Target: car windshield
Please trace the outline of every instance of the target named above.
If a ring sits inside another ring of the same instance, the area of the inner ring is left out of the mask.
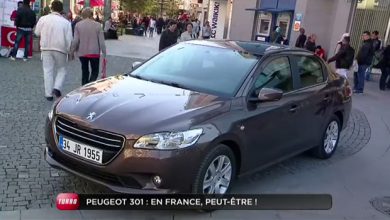
[[[185,43],[181,43],[157,55],[143,65],[131,72],[131,75],[143,79],[174,86],[195,91],[200,92],[223,96],[234,96],[249,73],[257,62],[258,58],[247,53],[230,49]]]

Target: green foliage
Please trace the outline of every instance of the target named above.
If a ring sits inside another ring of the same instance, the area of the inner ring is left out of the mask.
[[[161,7],[163,10],[163,14],[165,14],[170,17],[175,16],[177,16],[179,9],[179,5],[178,7],[179,0],[121,0],[121,5],[124,10],[129,11],[135,13],[140,13],[144,15],[160,16],[161,12]]]

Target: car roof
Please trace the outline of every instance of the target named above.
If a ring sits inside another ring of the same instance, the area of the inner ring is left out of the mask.
[[[313,54],[312,52],[302,49],[298,48],[292,48],[286,45],[274,44],[264,42],[256,41],[244,41],[222,40],[191,40],[184,43],[187,43],[206,46],[213,47],[235,50],[245,53],[249,53],[253,55],[262,57],[263,56],[269,54],[283,52],[298,52],[302,53]]]

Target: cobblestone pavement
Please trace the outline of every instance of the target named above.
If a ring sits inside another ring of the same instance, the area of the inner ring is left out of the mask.
[[[52,104],[43,98],[43,80],[41,64],[37,56],[34,59],[26,63],[20,61],[12,62],[6,59],[0,59],[0,186],[0,211],[53,207],[55,196],[61,192],[91,193],[110,192],[108,189],[64,172],[49,167],[43,158],[44,140],[44,120]],[[242,184],[247,181],[256,182],[270,175],[282,175],[306,169],[314,169],[319,166],[324,166],[352,155],[362,149],[368,142],[370,138],[370,126],[364,114],[357,110],[353,110],[347,129],[342,134],[338,151],[332,159],[326,161],[314,159],[306,155],[299,156],[255,174],[244,180]],[[80,86],[81,79],[80,66],[79,62],[73,61],[68,67],[69,72],[64,90],[64,94]],[[135,59],[108,56],[108,75],[112,75],[126,71]]]

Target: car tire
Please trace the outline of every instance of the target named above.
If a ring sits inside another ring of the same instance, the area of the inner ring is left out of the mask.
[[[312,149],[312,154],[317,157],[321,159],[327,159],[331,157],[334,153],[336,150],[340,137],[341,128],[341,124],[339,118],[335,115],[333,115],[327,124],[324,131],[323,132],[321,142],[318,146]]]
[[[231,149],[227,146],[221,144],[212,149],[212,151],[208,153],[203,161],[200,166],[200,168],[196,176],[195,181],[192,188],[192,192],[196,194],[224,194],[228,193],[233,183],[236,176],[236,161],[235,156]],[[218,193],[210,193],[213,191],[212,188],[217,189]],[[215,172],[213,178],[212,175],[213,167],[215,168]],[[230,175],[229,182],[226,187],[227,180]],[[219,190],[214,186],[219,185]],[[229,172],[229,163],[230,165],[231,172]],[[210,182],[210,184],[204,182],[206,181]],[[221,163],[222,163],[222,167],[219,167]],[[211,185],[208,187],[206,186]]]

